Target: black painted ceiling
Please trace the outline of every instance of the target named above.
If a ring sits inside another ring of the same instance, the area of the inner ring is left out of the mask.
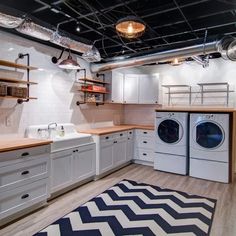
[[[236,0],[125,0],[47,0],[1,0],[2,7],[7,7],[14,9],[14,14],[18,13],[27,13],[28,18],[38,19],[42,24],[49,25],[56,28],[59,23],[68,21],[67,23],[61,24],[59,28],[67,33],[74,38],[79,38],[87,42],[94,43],[99,50],[104,59],[125,54],[135,54],[147,50],[155,48],[161,49],[163,47],[177,45],[180,43],[190,42],[197,39],[204,41],[205,34],[207,28],[207,37],[220,34],[230,34],[236,36]],[[120,38],[116,33],[114,26],[119,19],[129,15],[134,15],[139,17],[147,24],[147,29],[145,33],[141,38],[134,40],[128,40]],[[79,33],[75,31],[76,23],[75,19],[80,24],[81,30]]]

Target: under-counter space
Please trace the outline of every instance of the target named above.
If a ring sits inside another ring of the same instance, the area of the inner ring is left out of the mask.
[[[132,129],[141,129],[150,130],[154,130],[154,125],[145,125],[127,124],[121,124],[123,125],[119,125],[107,127],[95,128],[83,130],[76,130],[81,133],[85,133],[95,135],[103,135],[112,133],[122,131],[126,131]]]
[[[46,145],[52,143],[52,141],[50,140],[43,140],[27,138],[9,138],[5,139],[0,139],[0,153],[2,152],[11,151],[19,149],[34,147],[39,146]]]

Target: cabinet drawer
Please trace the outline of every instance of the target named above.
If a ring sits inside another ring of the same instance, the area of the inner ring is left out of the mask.
[[[113,134],[106,134],[108,135],[104,135],[100,136],[100,141],[103,142],[109,141],[113,139]]]
[[[151,130],[137,129],[136,131],[136,135],[139,136],[143,136],[148,137],[146,136],[150,137],[153,137],[154,139],[154,132],[155,131]]]
[[[134,130],[128,130],[127,133],[128,138],[133,139],[134,134]]]
[[[5,166],[0,168],[0,193],[7,190],[18,187],[22,185],[27,184],[40,179],[45,178],[49,176],[50,161],[49,154],[46,158],[43,154],[40,159],[40,156],[36,159],[19,163],[12,165]]]
[[[127,137],[127,131],[123,131],[125,132],[117,132],[113,134],[114,139],[118,140],[121,139],[126,139]]]
[[[154,147],[154,138],[151,138],[147,136],[147,137],[142,136],[138,136],[136,139],[136,141],[137,147],[142,148],[152,149],[153,151]]]
[[[29,160],[35,156],[50,153],[50,145],[42,145],[44,146],[33,147],[31,148],[21,149],[13,151],[6,152],[0,153],[0,167],[7,165],[25,161]]]
[[[154,160],[154,151],[140,148],[139,147],[136,151],[137,155],[138,155],[138,159],[145,161],[153,162]]]
[[[45,179],[41,180],[40,180],[24,186],[8,191],[1,193],[0,198],[0,219],[4,218],[17,212],[27,208],[37,203],[39,203],[46,200],[48,196],[48,178]]]

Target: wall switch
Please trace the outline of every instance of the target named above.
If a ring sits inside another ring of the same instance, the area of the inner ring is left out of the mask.
[[[5,122],[7,127],[9,127],[13,124],[12,123],[11,117],[6,117],[6,118]]]

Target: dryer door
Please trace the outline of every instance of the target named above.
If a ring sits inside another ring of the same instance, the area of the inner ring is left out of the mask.
[[[157,128],[157,133],[161,141],[168,144],[174,144],[178,143],[181,139],[183,135],[183,128],[178,121],[177,121],[173,119],[166,119],[162,121]]]
[[[210,121],[203,121],[205,122],[201,122],[195,126],[195,134],[196,142],[199,146],[204,148],[207,149],[215,149],[219,147],[220,147],[223,142],[225,137],[224,132],[221,126],[218,124],[214,122]]]

